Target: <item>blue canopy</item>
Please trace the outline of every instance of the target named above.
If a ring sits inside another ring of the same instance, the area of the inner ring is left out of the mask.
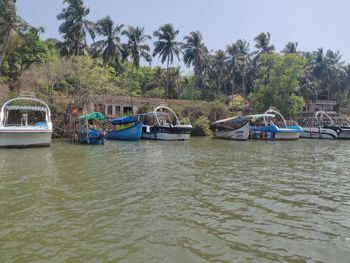
[[[107,121],[114,125],[121,124],[125,124],[135,122],[139,121],[138,120],[136,116],[124,116],[116,118],[112,119],[110,119]]]

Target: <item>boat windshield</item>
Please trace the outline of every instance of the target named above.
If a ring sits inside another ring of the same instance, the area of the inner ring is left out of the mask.
[[[180,124],[180,123],[177,116],[174,111],[169,108],[170,107],[163,106],[159,106],[152,112],[145,113],[140,115],[141,119],[145,125],[151,125],[149,126],[158,125],[172,125],[174,126]]]
[[[4,126],[46,126],[50,118],[50,111],[47,105],[41,101],[37,99],[33,98],[20,98],[20,97],[11,100],[5,103],[2,108],[1,113],[1,124]]]

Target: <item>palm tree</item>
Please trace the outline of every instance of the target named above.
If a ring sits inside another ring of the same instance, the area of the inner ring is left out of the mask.
[[[70,49],[72,53],[69,55],[80,55],[84,52],[87,45],[86,42],[86,34],[88,31],[94,41],[95,35],[94,31],[95,29],[95,24],[91,21],[84,19],[89,13],[89,8],[85,7],[83,0],[64,0],[64,3],[68,3],[68,7],[63,9],[61,13],[57,17],[58,20],[62,20],[64,21],[59,28],[59,32],[64,35],[65,42],[67,42],[71,48]]]
[[[162,65],[166,61],[167,65],[166,69],[167,69],[168,80],[167,87],[169,90],[169,65],[173,63],[174,59],[174,54],[180,61],[179,55],[180,57],[181,47],[182,43],[176,41],[176,38],[179,33],[179,30],[175,30],[172,24],[166,24],[159,27],[158,31],[155,31],[153,35],[159,39],[153,43],[155,47],[153,53],[154,58],[157,54],[161,60]]]
[[[144,28],[128,26],[128,30],[123,31],[122,34],[127,36],[128,40],[127,44],[124,46],[123,57],[125,58],[129,56],[130,58],[131,56],[132,64],[132,72],[134,68],[138,69],[140,65],[140,59],[142,58],[146,60],[147,62],[151,62],[150,48],[149,45],[144,43],[146,40],[150,40],[151,36],[145,34],[144,32]]]
[[[98,41],[92,44],[92,48],[94,49],[97,54],[102,54],[103,64],[106,65],[113,59],[118,61],[121,56],[121,52],[122,48],[120,41],[120,37],[119,36],[124,25],[118,25],[114,26],[114,24],[109,15],[103,18],[97,21],[96,26],[96,32],[98,35],[106,37],[106,39]]]
[[[212,70],[211,71],[213,80],[214,79],[216,79],[216,88],[217,94],[218,96],[223,89],[225,94],[227,97],[227,88],[225,84],[225,78],[227,70],[226,64],[227,58],[224,51],[218,49],[212,57],[211,66]]]
[[[263,32],[253,39],[256,41],[255,47],[258,49],[258,53],[266,53],[271,52],[275,50],[275,47],[272,45],[270,45],[270,34],[269,32],[265,33]]]
[[[192,31],[189,35],[184,37],[185,42],[181,47],[183,51],[183,60],[186,66],[191,67],[189,66],[194,66],[194,72],[195,82],[197,87],[202,88],[203,78],[203,74],[206,66],[208,65],[209,59],[208,49],[205,46],[203,42],[203,38],[200,32],[196,30],[196,32]]]
[[[246,96],[245,79],[247,72],[247,65],[249,61],[250,57],[249,50],[249,45],[247,41],[243,40],[238,40],[237,42],[226,48],[227,62],[227,64],[233,84],[232,90],[233,90],[235,82],[236,78],[237,79],[241,80],[243,96]]]
[[[151,62],[150,48],[149,45],[144,43],[146,40],[150,40],[151,36],[144,34],[144,28],[128,26],[128,30],[123,31],[122,34],[127,36],[128,40],[127,44],[124,47],[122,56],[124,60],[128,57],[131,57],[132,63],[132,74],[134,69],[134,68],[138,69],[140,65],[140,59],[142,58],[146,60],[147,62]],[[130,90],[132,109],[133,107],[133,102],[132,98],[133,92],[132,86]]]
[[[1,67],[4,59],[10,48],[11,42],[14,43],[14,39],[18,37],[21,29],[26,29],[27,25],[21,18],[16,15],[16,8],[15,4],[16,0],[2,0],[0,3],[0,37],[2,40],[0,44],[1,49],[0,58],[0,67]],[[0,73],[1,76],[1,70]]]
[[[298,42],[291,42],[289,41],[286,45],[284,49],[283,48],[282,53],[289,54],[297,54],[298,52],[297,50]]]
[[[194,67],[195,74],[198,75],[202,72],[204,67],[208,62],[209,58],[208,51],[203,42],[203,38],[200,32],[196,30],[196,32],[192,31],[189,35],[184,37],[184,40],[187,42],[182,45],[183,53],[184,53],[183,58],[185,65],[189,67],[192,66]]]
[[[337,86],[338,76],[340,69],[343,64],[339,52],[334,52],[328,49],[325,55],[323,48],[319,48],[313,55],[313,58],[311,62],[314,77],[320,80],[321,89],[327,92],[327,98],[329,101],[332,87]]]

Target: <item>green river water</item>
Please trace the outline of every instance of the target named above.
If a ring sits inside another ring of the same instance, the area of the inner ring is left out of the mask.
[[[108,141],[105,146],[90,146],[74,145],[61,141],[54,141],[50,148],[23,149],[0,149],[0,262],[275,262],[350,262],[350,141],[312,140],[301,140],[297,142],[276,142],[254,141],[241,142],[217,140],[209,138],[192,138],[185,142],[163,142],[155,141],[121,142]]]

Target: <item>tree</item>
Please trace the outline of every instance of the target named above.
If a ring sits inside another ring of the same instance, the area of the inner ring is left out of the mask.
[[[182,46],[183,54],[183,61],[187,67],[193,66],[194,68],[195,83],[197,87],[202,88],[203,78],[203,74],[206,66],[208,65],[209,59],[208,49],[205,46],[203,42],[203,37],[199,31],[192,31],[189,35],[184,37],[185,42]]]
[[[173,63],[174,59],[174,55],[180,60],[181,47],[182,43],[176,41],[176,38],[179,33],[179,30],[175,30],[172,24],[166,24],[159,27],[158,31],[155,31],[153,35],[159,39],[154,42],[154,46],[153,57],[158,56],[161,60],[162,65],[166,60],[168,80],[167,87],[169,93],[169,65]]]
[[[258,49],[258,54],[263,53],[267,53],[271,52],[275,50],[275,47],[272,45],[270,45],[270,34],[269,32],[265,33],[263,32],[253,39],[256,41],[255,47]]]
[[[297,49],[298,45],[298,42],[291,42],[289,41],[286,45],[284,49],[283,48],[282,53],[287,54],[296,54],[298,53]]]
[[[242,86],[242,90],[243,96],[246,96],[245,79],[247,72],[247,65],[249,62],[250,57],[249,50],[249,45],[246,41],[242,40],[238,40],[237,42],[226,48],[227,61],[227,65],[229,70],[232,81],[232,94],[237,79],[237,81],[241,81]]]
[[[83,108],[88,105],[88,103],[94,102],[94,98],[96,98],[96,95],[101,95],[112,92],[115,88],[115,84],[116,78],[114,69],[111,67],[103,67],[95,63],[94,63],[93,59],[87,56],[82,56],[78,57],[72,57],[72,63],[73,71],[71,75],[68,79],[69,85],[67,86],[69,93],[73,98],[74,104]]]
[[[316,52],[314,52],[312,57],[311,64],[312,70],[314,77],[320,80],[320,90],[327,93],[327,98],[329,101],[332,88],[339,86],[339,78],[340,70],[344,63],[341,61],[341,57],[339,52],[334,52],[328,49],[325,55],[323,48],[319,48]]]
[[[186,66],[191,67],[189,66],[193,66],[194,68],[195,75],[199,76],[203,70],[203,69],[208,62],[209,58],[208,51],[203,42],[203,38],[200,32],[196,30],[196,32],[192,31],[189,35],[184,37],[185,42],[181,47],[183,51],[184,55],[183,56],[183,60]]]
[[[226,96],[228,95],[227,90],[227,86],[226,88],[225,82],[227,75],[227,70],[226,63],[227,57],[225,56],[225,52],[221,50],[217,50],[211,59],[211,69],[210,71],[211,77],[216,83],[216,88],[217,98],[220,94],[220,92],[223,92]]]
[[[86,34],[88,31],[93,40],[95,37],[94,29],[95,31],[95,23],[84,18],[89,14],[89,8],[85,7],[83,0],[64,0],[64,3],[68,4],[68,7],[64,8],[61,14],[57,15],[57,19],[63,21],[59,28],[59,33],[63,34],[65,47],[68,55],[75,55],[77,56],[86,53],[85,47],[87,47],[86,40]]]
[[[258,78],[254,82],[256,93],[251,93],[248,98],[252,103],[253,107],[259,112],[263,112],[271,106],[275,106],[283,114],[289,116],[294,116],[304,107],[304,99],[298,95],[300,90],[299,83],[299,78],[303,73],[305,62],[305,60],[294,54],[290,54],[282,56],[271,53],[261,54],[260,61],[260,66],[258,72]]]
[[[11,50],[15,48],[16,44],[15,45],[15,40],[19,35],[19,30],[25,29],[27,25],[21,18],[16,15],[16,11],[15,0],[0,0],[0,37],[2,40],[0,44],[0,77],[1,75],[1,67],[3,63],[5,57]],[[13,44],[10,49],[11,43]]]
[[[145,34],[144,32],[144,28],[128,26],[128,30],[123,31],[122,33],[124,36],[125,34],[128,39],[128,41],[125,47],[125,51],[123,52],[127,53],[123,56],[127,56],[131,58],[132,64],[132,71],[135,67],[137,70],[140,66],[140,59],[142,58],[146,60],[147,62],[151,62],[150,48],[149,45],[144,43],[146,40],[150,40],[151,38],[150,36]]]
[[[48,47],[46,43],[40,39],[40,33],[44,32],[43,28],[38,28],[30,27],[26,32],[22,32],[21,43],[7,56],[6,63],[8,65],[8,69],[7,75],[13,80],[17,80],[20,74],[31,65],[35,63],[44,63],[49,56],[49,52]]]
[[[121,58],[122,46],[120,42],[120,37],[121,31],[124,25],[118,25],[114,26],[114,24],[109,15],[97,21],[96,26],[96,31],[98,35],[106,37],[106,39],[98,41],[92,44],[92,48],[94,49],[97,54],[102,54],[103,64],[106,65],[113,59],[117,61]]]

